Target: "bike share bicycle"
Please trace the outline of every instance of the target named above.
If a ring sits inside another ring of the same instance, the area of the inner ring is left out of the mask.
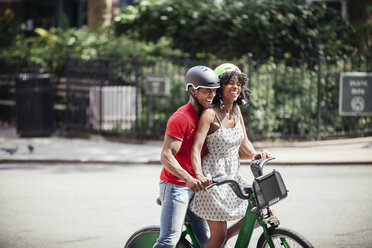
[[[271,248],[284,247],[288,248],[293,247],[312,248],[313,246],[306,238],[294,231],[286,228],[279,228],[279,220],[273,216],[268,207],[287,197],[287,190],[283,180],[279,172],[275,170],[267,174],[263,174],[263,169],[264,165],[274,158],[262,159],[253,161],[250,165],[252,173],[255,177],[251,186],[242,189],[236,181],[222,175],[217,177],[213,178],[213,182],[208,188],[224,184],[228,184],[239,198],[248,200],[248,207],[236,242],[234,248],[247,248],[250,242],[255,226],[257,221],[264,231],[258,239],[257,248],[264,248],[269,247]],[[125,244],[124,248],[152,248],[158,237],[160,232],[160,226],[149,226],[139,230],[132,235]],[[184,224],[185,228],[176,247],[179,248],[201,248],[201,247],[189,223],[186,219]]]

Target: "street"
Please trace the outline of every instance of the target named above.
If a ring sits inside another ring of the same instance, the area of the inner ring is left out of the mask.
[[[72,248],[85,247],[94,248],[107,247],[114,248],[123,247],[126,240],[137,229],[149,225],[159,224],[160,208],[155,202],[158,192],[158,183],[161,165],[109,165],[85,164],[73,165],[69,164],[57,165],[25,164],[1,164],[0,172],[0,248],[47,248]],[[281,173],[289,192],[288,197],[274,206],[276,215],[281,221],[281,226],[295,230],[303,235],[317,247],[372,247],[372,193],[372,166],[267,166],[265,172],[275,169]],[[252,181],[252,175],[248,166],[242,166],[242,175]],[[257,239],[261,232],[257,230],[254,234],[250,247],[255,247]]]

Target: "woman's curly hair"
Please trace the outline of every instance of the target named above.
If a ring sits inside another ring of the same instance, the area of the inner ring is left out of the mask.
[[[229,71],[224,73],[219,76],[220,80],[220,88],[217,89],[215,99],[214,97],[213,104],[219,103],[221,98],[222,98],[222,86],[225,85],[229,84],[231,78],[236,77],[241,85],[241,92],[238,98],[234,103],[235,104],[241,105],[242,104],[242,100],[245,99],[249,102],[251,95],[251,90],[244,86],[248,82],[248,78],[246,74],[235,71]]]

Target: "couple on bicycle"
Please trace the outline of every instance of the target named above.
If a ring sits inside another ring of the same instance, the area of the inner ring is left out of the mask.
[[[227,240],[238,233],[247,207],[247,202],[238,198],[227,185],[206,190],[206,187],[212,183],[212,177],[222,174],[233,178],[243,185],[248,183],[239,175],[240,159],[269,158],[270,154],[264,150],[257,153],[246,135],[245,127],[239,106],[245,98],[249,99],[251,91],[244,86],[248,80],[247,76],[237,67],[232,64],[226,63],[217,67],[214,71],[206,66],[195,66],[188,70],[185,77],[185,87],[191,96],[188,103],[178,109],[168,120],[161,157],[163,167],[160,177],[160,199],[162,203],[160,236],[153,247],[175,247],[180,237],[185,216],[190,223],[202,247],[223,247]],[[240,220],[236,223],[227,229],[227,221]],[[193,196],[193,202],[189,202]]]

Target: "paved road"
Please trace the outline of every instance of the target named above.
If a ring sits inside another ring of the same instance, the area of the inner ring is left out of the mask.
[[[0,248],[7,248],[66,248],[88,247],[93,248],[108,247],[112,248],[121,247],[132,232],[143,226],[158,223],[160,209],[154,202],[158,192],[157,182],[161,167],[144,165],[73,165],[1,164],[0,169]],[[290,191],[288,198],[275,206],[276,212],[283,226],[292,228],[303,234],[317,247],[372,247],[372,189],[372,166],[301,166],[295,167],[275,166],[281,173]],[[248,166],[243,166],[241,172],[251,179]],[[257,239],[257,231],[253,238]]]

